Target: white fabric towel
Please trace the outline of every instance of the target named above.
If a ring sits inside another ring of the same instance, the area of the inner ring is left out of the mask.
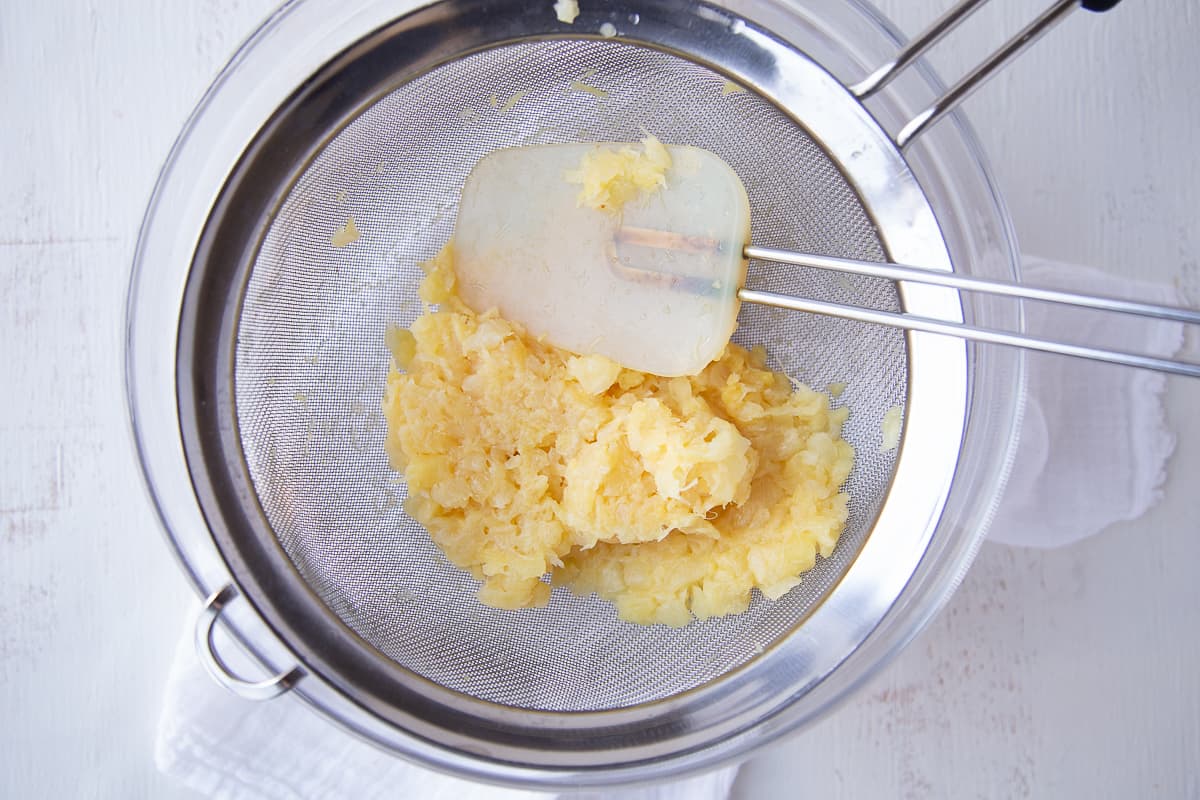
[[[661,786],[614,791],[551,794],[509,789],[462,780],[422,768],[388,754],[342,730],[313,711],[301,699],[287,694],[264,703],[245,700],[216,685],[197,659],[190,621],[178,644],[165,691],[155,753],[158,769],[205,797],[226,800],[362,800],[401,798],[405,800],[704,800],[725,800],[736,775],[736,766]],[[217,648],[232,669],[246,676],[262,673],[218,628]]]
[[[1018,449],[1009,481],[989,534],[989,540],[1013,545],[1046,548],[1066,545],[1097,533],[1116,522],[1136,519],[1160,499],[1166,464],[1176,442],[1167,425],[1162,396],[1166,383],[1166,374],[1031,351],[1027,357],[1027,406]],[[1183,345],[1184,325],[1092,310],[1030,302],[1026,304],[1026,328],[1033,335],[1163,357],[1175,355]],[[1178,306],[1182,301],[1173,287],[1113,277],[1095,269],[1025,257],[1023,281],[1027,284]]]
[[[1063,545],[1098,532],[1115,521],[1137,518],[1157,500],[1174,439],[1166,426],[1161,397],[1166,380],[1159,374],[1037,353],[1029,355],[1027,414],[1012,477],[992,529],[993,541],[1043,547]],[[242,700],[212,682],[194,655],[190,620],[170,672],[158,734],[156,758],[159,769],[205,796],[233,800],[306,800],[310,798],[386,798],[524,800],[546,799],[553,795],[475,784],[428,771],[391,756],[339,730],[293,696],[260,703]],[[1126,320],[1114,315],[1029,304],[1026,323],[1032,333],[1160,355],[1174,354],[1182,344],[1182,325]],[[1027,258],[1025,277],[1027,283],[1176,304],[1180,301],[1173,289],[1110,277],[1091,269]],[[608,792],[559,795],[584,800],[725,800],[738,769],[733,767],[658,787]],[[235,668],[245,667],[245,674],[258,674],[227,641],[221,650]]]

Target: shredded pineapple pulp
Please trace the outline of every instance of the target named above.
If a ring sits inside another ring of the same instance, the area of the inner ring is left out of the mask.
[[[648,135],[637,145],[627,145],[620,147],[598,147],[585,155],[577,169],[568,171],[564,176],[567,181],[582,186],[576,200],[580,206],[617,213],[628,203],[636,198],[651,195],[666,184],[666,176],[673,163],[670,152],[655,136]]]
[[[838,435],[847,411],[830,409],[828,398],[765,368],[765,352],[729,345],[723,356],[694,377],[664,378],[626,369],[602,357],[577,355],[536,341],[492,311],[477,315],[455,296],[452,247],[426,266],[421,298],[441,307],[425,311],[408,332],[393,330],[387,337],[397,366],[389,375],[383,405],[389,428],[388,449],[394,468],[403,472],[409,489],[408,509],[452,562],[481,580],[480,601],[502,609],[545,605],[551,592],[544,575],[582,595],[593,592],[615,604],[623,620],[674,625],[745,610],[754,588],[775,599],[796,585],[817,557],[831,554],[847,517],[847,496],[839,490],[852,467],[853,449]]]

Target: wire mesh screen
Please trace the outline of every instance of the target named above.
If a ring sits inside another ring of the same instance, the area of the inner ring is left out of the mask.
[[[741,177],[751,198],[754,243],[880,261],[884,255],[872,223],[839,170],[801,128],[766,100],[689,61],[648,49],[609,41],[552,41],[504,46],[454,61],[395,90],[345,127],[294,186],[273,222],[250,277],[238,330],[235,373],[238,426],[255,491],[279,541],[301,575],[343,622],[396,663],[451,689],[490,701],[532,709],[565,711],[616,708],[660,699],[703,684],[750,660],[792,629],[850,565],[868,532],[889,484],[894,455],[880,453],[880,421],[885,411],[905,400],[906,354],[903,334],[881,327],[750,306],[743,307],[736,342],[767,345],[772,366],[818,389],[847,380],[850,386],[836,403],[851,406],[844,434],[858,452],[851,479],[851,519],[833,558],[822,559],[795,590],[774,603],[757,596],[746,613],[674,629],[622,623],[608,603],[555,590],[548,607],[514,612],[490,609],[476,601],[476,581],[444,560],[422,527],[403,512],[406,486],[387,464],[380,404],[390,359],[383,340],[388,324],[410,325],[421,312],[418,263],[434,255],[453,232],[458,190],[475,161],[497,147],[591,140],[633,141],[650,131],[665,142],[702,146],[725,158]],[[774,265],[750,264],[751,287],[898,310],[896,292],[888,283]],[[335,247],[330,240],[352,217],[360,237],[347,247]]]

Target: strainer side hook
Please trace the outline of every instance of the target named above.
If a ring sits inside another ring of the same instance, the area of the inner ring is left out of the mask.
[[[1116,6],[1120,0],[1058,0],[903,126],[895,138],[895,144],[902,149],[955,108],[994,75],[1079,7],[1095,12],[1107,11]],[[963,0],[933,22],[894,57],[861,81],[848,88],[858,99],[864,101],[887,85],[917,59],[929,50],[987,2],[987,0]]]
[[[231,583],[208,596],[197,619],[195,629],[195,644],[197,653],[208,674],[219,684],[240,697],[250,700],[270,700],[290,690],[304,675],[303,669],[296,667],[261,681],[253,682],[236,676],[217,652],[214,640],[216,624],[223,608],[240,594]]]

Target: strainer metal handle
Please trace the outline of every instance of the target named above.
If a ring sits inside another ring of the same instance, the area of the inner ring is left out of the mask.
[[[742,253],[748,258],[879,278],[917,282],[956,289],[1081,307],[1200,326],[1200,310],[995,281],[889,263],[871,262],[799,253],[774,248],[747,246]],[[948,335],[975,341],[1013,346],[1200,378],[1200,365],[1151,356],[1044,339],[1008,331],[979,327],[902,313],[890,312],[743,288],[737,295],[742,301],[806,312],[846,318],[906,329]]]
[[[1106,11],[1117,5],[1120,0],[1057,0],[1051,6],[903,126],[894,139],[896,145],[902,149],[950,112],[1000,70],[1080,6],[1092,12]],[[917,36],[890,61],[850,88],[851,92],[864,101],[889,83],[918,58],[930,49],[987,2],[987,0],[963,0],[936,20]]]
[[[217,652],[214,640],[214,633],[219,616],[224,607],[238,596],[238,591],[231,583],[208,596],[197,620],[195,630],[195,644],[197,652],[207,672],[214,680],[236,695],[249,700],[269,700],[290,690],[306,674],[298,666],[268,679],[255,682],[246,680],[236,676]]]

